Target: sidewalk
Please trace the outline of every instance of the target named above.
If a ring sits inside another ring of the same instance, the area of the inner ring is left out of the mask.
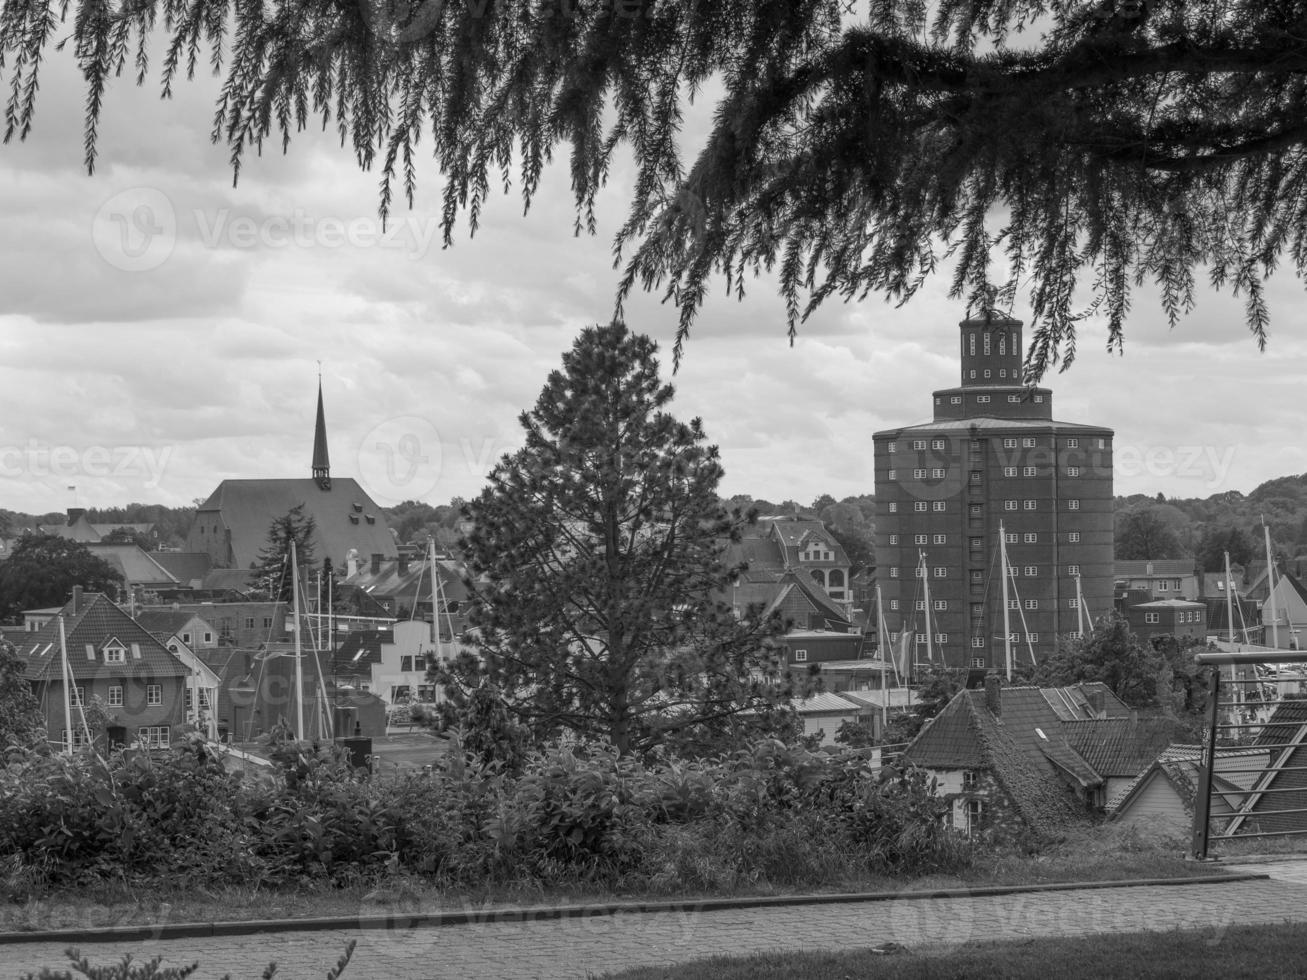
[[[1307,882],[1280,879],[1303,872],[1302,861],[1286,869],[1268,865],[1227,868],[1270,875],[1274,867],[1280,878],[1200,884],[1179,884],[1031,892],[996,895],[705,910],[689,905],[670,911],[494,922],[411,929],[342,929],[83,945],[81,950],[94,964],[117,960],[128,951],[138,960],[162,954],[167,964],[201,963],[194,980],[217,980],[229,971],[235,980],[254,980],[273,959],[283,980],[322,980],[351,938],[359,943],[344,980],[369,980],[379,977],[463,980],[470,978],[574,980],[635,966],[667,964],[726,954],[736,955],[775,950],[841,951],[892,942],[915,948],[944,949],[976,941],[1171,929],[1201,930],[1205,941],[1217,945],[1230,925],[1307,921]],[[63,968],[61,943],[8,944],[1,954],[5,977],[20,977],[46,966]],[[946,878],[915,882],[904,890],[931,893],[960,885]]]

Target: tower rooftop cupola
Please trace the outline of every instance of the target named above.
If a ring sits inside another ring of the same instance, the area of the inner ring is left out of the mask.
[[[961,321],[961,383],[962,387],[1005,385],[1019,385],[1022,377],[1022,322],[999,312],[993,312]]]
[[[319,381],[314,441],[312,461],[312,477],[321,489],[330,491],[331,485],[329,457],[326,430],[321,378],[319,375]]]

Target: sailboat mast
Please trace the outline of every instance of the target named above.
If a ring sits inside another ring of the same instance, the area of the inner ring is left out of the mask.
[[[926,563],[926,555],[923,550],[920,554],[920,564],[923,586],[925,613],[927,656],[928,661],[933,663],[933,626],[931,618],[931,601],[929,589],[929,582],[928,569]]]
[[[1224,554],[1224,586],[1226,591],[1228,628],[1227,633],[1228,642],[1233,646],[1235,641],[1233,622],[1233,594],[1229,555],[1227,550]]]
[[[295,652],[295,684],[297,725],[296,730],[296,738],[302,741],[305,737],[304,723],[302,655],[300,629],[301,625],[299,605],[299,584],[297,554],[295,542],[292,536],[290,543],[290,555],[292,566],[292,581],[293,593],[292,597]]]
[[[1003,523],[1000,522],[999,532],[1000,542],[1000,561],[1001,567],[1003,624],[1006,676],[1009,683],[1012,678],[1012,659],[1009,602],[1009,570],[1006,549],[1006,537]]]
[[[1085,613],[1083,593],[1080,576],[1077,572],[1075,576],[1077,599],[1077,615],[1078,629],[1082,638],[1086,635],[1085,625]]]
[[[68,661],[64,619],[62,613],[58,615],[61,650],[61,667],[63,680],[65,719],[65,754],[71,755],[73,747],[73,729],[71,717],[71,703],[72,693],[70,685],[71,672]]]
[[[1275,586],[1274,569],[1269,531],[1269,527],[1265,522],[1263,517],[1264,536],[1267,565],[1268,593],[1268,602],[1270,609],[1273,641],[1272,646],[1278,649],[1278,618],[1276,610],[1274,591]]]

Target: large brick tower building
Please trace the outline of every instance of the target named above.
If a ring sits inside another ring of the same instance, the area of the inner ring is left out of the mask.
[[[1000,524],[1005,536],[1009,570],[1008,627],[1014,663],[1047,656],[1060,637],[1080,632],[1082,607],[1096,618],[1111,609],[1113,577],[1112,429],[1053,420],[1051,390],[1022,386],[1022,322],[996,314],[961,322],[961,385],[934,392],[934,421],[874,434],[877,568],[885,621],[893,641],[908,630],[917,663],[926,662],[926,591],[929,586],[931,649],[935,662],[957,667],[1005,669],[1003,582],[999,575]]]

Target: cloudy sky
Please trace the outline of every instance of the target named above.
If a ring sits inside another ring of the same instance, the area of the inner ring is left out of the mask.
[[[437,223],[441,179],[433,163],[421,172],[417,205],[384,237],[376,218],[378,175],[361,172],[333,137],[311,134],[248,164],[234,189],[225,149],[208,141],[215,82],[181,83],[172,102],[159,101],[156,79],[142,90],[121,79],[109,91],[95,176],[82,168],[82,87],[67,51],[49,56],[33,135],[0,148],[0,504],[29,513],[140,501],[179,505],[207,495],[222,478],[308,476],[318,361],[322,369],[334,475],[359,477],[382,505],[413,497],[435,503],[476,494],[495,459],[520,445],[517,414],[530,405],[580,328],[610,318],[616,282],[609,246],[625,210],[629,170],[615,170],[596,237],[575,238],[566,169],[554,167],[526,219],[516,195],[495,199],[476,237],[441,250]],[[704,309],[675,382],[677,414],[701,417],[725,464],[724,493],[801,501],[873,491],[872,432],[929,418],[932,389],[957,384],[956,333],[963,311],[939,282],[901,311],[877,299],[856,306],[831,302],[789,347],[782,305],[768,281],[759,281],[744,304],[720,294]],[[1273,306],[1270,350],[1261,355],[1245,331],[1238,300],[1205,292],[1198,311],[1172,333],[1151,298],[1137,299],[1124,358],[1103,353],[1104,328],[1086,327],[1075,367],[1051,379],[1056,417],[1116,429],[1117,492],[1204,496],[1307,470],[1302,286],[1284,275],[1268,290]],[[662,343],[668,372],[677,311],[643,295],[627,305],[627,323]]]

